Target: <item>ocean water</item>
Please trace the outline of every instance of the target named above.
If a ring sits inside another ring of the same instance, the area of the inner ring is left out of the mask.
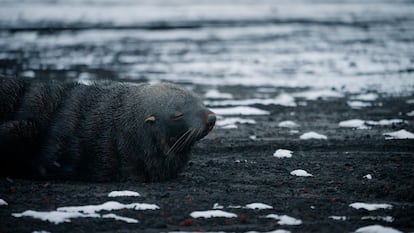
[[[61,78],[88,81],[103,79],[156,82],[167,81],[205,87],[206,89],[234,86],[281,88],[302,88],[334,90],[345,92],[357,92],[372,91],[396,95],[412,94],[414,89],[414,1],[316,1],[226,0],[222,1],[192,0],[143,0],[139,1],[125,0],[51,0],[23,1],[1,0],[0,17],[0,74],[14,76]]]

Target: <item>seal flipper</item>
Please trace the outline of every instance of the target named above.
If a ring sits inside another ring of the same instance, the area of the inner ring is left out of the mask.
[[[35,123],[29,120],[16,120],[4,122],[0,126],[0,148],[2,148],[2,152],[0,158],[0,175],[8,175],[22,177],[33,177],[41,176],[39,166],[34,162],[38,152],[37,149],[39,143],[39,132]]]

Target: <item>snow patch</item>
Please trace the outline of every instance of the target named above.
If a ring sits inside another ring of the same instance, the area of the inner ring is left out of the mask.
[[[237,215],[233,213],[227,212],[220,210],[208,210],[206,211],[195,211],[190,214],[191,217],[194,218],[207,218],[218,217],[233,218],[237,217]]]
[[[88,213],[70,212],[52,211],[48,212],[44,212],[29,210],[28,210],[21,213],[13,213],[12,216],[20,218],[21,217],[30,217],[44,221],[48,221],[55,224],[59,224],[65,222],[70,222],[71,217],[72,218],[80,218],[80,217],[84,218],[87,217],[98,218],[101,216],[98,214],[92,213]]]
[[[311,100],[324,99],[324,100],[332,98],[340,98],[344,97],[344,94],[339,92],[327,89],[322,89],[318,90],[313,90],[302,92],[297,93],[293,94],[294,97],[298,97],[303,98],[307,100]]]
[[[369,128],[365,125],[365,121],[364,120],[356,119],[350,119],[352,120],[348,120],[339,122],[339,127],[345,127],[361,129],[365,129]]]
[[[78,77],[77,83],[78,82],[79,84],[88,85],[86,86],[92,85],[93,81],[92,83],[91,79],[92,81],[92,77],[90,73],[86,72],[82,72]]]
[[[235,106],[237,107],[219,108],[212,108],[211,110],[217,114],[218,115],[268,115],[271,113],[270,112],[256,108],[252,107],[244,106]]]
[[[271,218],[276,220],[280,220],[278,222],[279,225],[298,225],[302,224],[302,221],[298,219],[285,215],[282,215],[270,214],[264,217],[269,218]]]
[[[108,194],[108,197],[112,197],[129,196],[134,196],[136,197],[141,195],[137,192],[125,190],[123,191],[113,191]]]
[[[385,139],[389,140],[392,139],[414,139],[414,134],[410,132],[405,130],[406,129],[403,129],[398,131],[392,132],[384,133]]]
[[[255,140],[257,140],[257,136],[255,135],[250,135],[249,138],[250,139],[254,141]]]
[[[405,121],[401,119],[382,119],[384,120],[374,121],[366,121],[365,123],[369,125],[378,125],[383,126],[394,125],[401,124],[405,123]]]
[[[229,93],[224,93],[220,92],[216,89],[211,89],[206,92],[204,96],[205,98],[214,99],[232,99],[233,97],[233,95]]]
[[[288,121],[283,121],[278,124],[278,127],[288,128],[292,128],[299,127],[299,125],[293,121],[287,120]]]
[[[213,206],[213,209],[224,209],[224,206],[220,205],[217,203],[216,202]]]
[[[28,71],[24,71],[21,75],[24,77],[30,78],[34,78],[36,76],[34,71],[32,70],[26,70]]]
[[[372,211],[380,209],[392,209],[392,205],[388,204],[373,204],[358,202],[356,202],[349,205],[349,206],[356,209],[364,209],[370,211]]]
[[[367,121],[359,119],[350,119],[352,120],[348,120],[339,122],[339,126],[342,127],[347,127],[361,129],[366,129],[370,128],[367,126],[385,126],[401,124],[407,122],[401,119],[384,119],[377,121],[367,120]]]
[[[314,132],[309,132],[302,134],[300,137],[300,139],[306,140],[311,139],[320,139],[327,140],[327,136]]]
[[[347,101],[348,106],[352,108],[353,109],[361,109],[363,108],[372,106],[372,103],[368,102],[358,101]]]
[[[237,128],[237,125],[235,124],[256,124],[256,121],[252,119],[246,119],[235,117],[228,117],[230,118],[226,118],[218,119],[216,123],[217,126],[223,128]]]
[[[268,231],[270,232],[265,232],[249,231],[245,233],[290,233],[292,232],[287,230],[281,229],[277,229],[279,230]]]
[[[374,101],[378,99],[378,94],[374,93],[368,93],[364,94],[360,94],[352,97],[350,98],[354,100],[369,101]]]
[[[391,216],[364,216],[360,218],[362,219],[360,220],[378,220],[388,222],[390,223],[394,221],[394,218]]]
[[[100,205],[75,206],[69,207],[63,207],[57,208],[57,211],[44,212],[38,211],[28,210],[21,213],[13,213],[12,216],[17,217],[31,217],[33,218],[51,222],[57,224],[65,222],[70,222],[70,219],[75,218],[83,218],[87,217],[98,218],[112,218],[117,220],[124,221],[130,223],[138,223],[138,220],[130,218],[124,217],[119,216],[114,214],[109,214],[101,215],[96,213],[96,212],[104,210],[108,211],[113,210],[125,209],[146,210],[150,209],[151,210],[159,209],[158,205],[141,203],[122,204],[118,202],[112,202],[107,202]]]
[[[273,207],[269,205],[261,203],[250,203],[252,204],[247,204],[245,207],[248,209],[273,209]]]
[[[277,97],[273,99],[254,99],[232,100],[210,101],[204,101],[204,104],[210,106],[244,106],[257,104],[266,105],[278,105],[292,107],[296,107],[296,105],[295,101],[293,97],[287,94],[282,94]]]
[[[354,232],[357,233],[403,233],[400,231],[390,227],[386,227],[379,225],[370,225],[372,226],[367,226],[359,228]]]
[[[61,207],[57,209],[57,211],[70,212],[74,212],[93,213],[98,212],[104,210],[109,211],[114,210],[125,209],[146,210],[154,210],[159,209],[159,206],[153,204],[139,203],[123,204],[114,201],[111,201],[98,205],[74,206],[66,207]]]
[[[409,116],[414,116],[414,109],[413,111],[407,112],[406,115]]]
[[[106,214],[101,216],[103,217],[101,218],[111,218],[116,220],[123,221],[129,223],[138,223],[139,221],[135,219],[126,217],[124,217],[114,214]]]
[[[298,169],[293,171],[289,174],[296,176],[308,177],[313,176],[313,175],[304,170],[300,169]]]
[[[372,175],[370,174],[366,174],[368,175],[363,176],[363,178],[370,180],[372,179]]]
[[[289,150],[283,149],[279,149],[275,151],[273,155],[274,157],[281,158],[291,158],[292,156],[292,154],[293,152]]]
[[[346,221],[348,218],[345,216],[329,216],[330,219],[341,221]]]
[[[4,205],[8,205],[8,203],[2,199],[0,199],[0,206]]]

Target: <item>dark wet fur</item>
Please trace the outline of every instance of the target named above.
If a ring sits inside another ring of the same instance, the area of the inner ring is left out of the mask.
[[[190,150],[194,143],[208,133],[203,118],[208,111],[202,104],[201,100],[192,93],[170,84],[163,84],[155,86],[143,85],[134,85],[110,82],[95,84],[89,86],[75,83],[43,82],[3,78],[1,82],[0,91],[1,102],[0,109],[0,175],[4,176],[43,179],[64,179],[102,181],[123,180],[157,181],[170,179],[176,177],[190,159]],[[171,118],[177,112],[185,114],[183,119],[175,120]],[[149,116],[155,116],[155,121],[148,122],[144,121]]]

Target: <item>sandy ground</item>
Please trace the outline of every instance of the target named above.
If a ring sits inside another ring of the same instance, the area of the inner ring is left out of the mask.
[[[382,134],[404,128],[409,131],[414,131],[412,117],[398,116],[407,123],[387,126],[373,126],[369,129],[340,128],[337,123],[343,120],[355,118],[377,120],[394,118],[396,113],[402,113],[413,107],[405,102],[407,98],[388,98],[379,99],[380,107],[372,107],[360,110],[350,110],[344,99],[308,101],[308,105],[296,108],[272,106],[266,108],[272,113],[268,116],[256,116],[257,125],[238,125],[238,129],[216,129],[195,147],[193,158],[188,166],[178,179],[161,183],[87,183],[52,181],[37,181],[0,179],[0,197],[8,202],[8,206],[0,206],[0,232],[28,232],[39,230],[54,232],[76,231],[81,232],[134,232],[144,230],[150,232],[191,231],[215,231],[236,232],[257,231],[264,232],[283,228],[292,232],[351,232],[361,227],[376,224],[392,227],[406,233],[414,229],[414,204],[413,180],[414,146],[411,140],[385,140]],[[117,201],[125,204],[134,202],[158,204],[160,210],[124,210],[109,211],[122,216],[137,219],[140,223],[127,223],[110,219],[79,218],[67,223],[55,224],[30,218],[17,218],[10,215],[28,210],[51,211],[64,206],[101,204],[107,201]],[[213,209],[215,203],[223,206],[225,211],[237,214],[237,218],[192,218],[189,213]],[[392,208],[372,211],[353,209],[349,205],[355,202],[392,204]],[[300,225],[279,225],[277,220],[264,218],[268,214],[287,215],[303,221]],[[115,190],[129,190],[139,192],[142,197],[107,197],[108,193]],[[326,135],[328,140],[300,140],[299,135],[310,130]],[[256,210],[241,208],[232,208],[228,206],[244,206],[251,203],[261,203],[272,205],[272,209]],[[278,123],[288,118],[300,124],[295,133],[289,129],[277,127]],[[274,151],[281,148],[293,151],[293,157],[280,159],[273,156]],[[313,177],[297,177],[289,174],[296,169],[303,169],[311,173]],[[365,216],[391,216],[394,221],[372,220],[361,220]],[[346,220],[333,220],[328,216],[345,216]],[[249,139],[249,135],[257,135],[256,140]],[[371,173],[372,179],[362,178]]]

